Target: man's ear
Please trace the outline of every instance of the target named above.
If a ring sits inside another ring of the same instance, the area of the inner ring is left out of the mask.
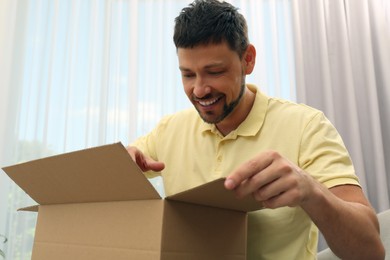
[[[256,51],[255,47],[251,44],[249,44],[244,54],[243,61],[244,71],[246,75],[251,74],[253,70],[255,65],[256,55]]]

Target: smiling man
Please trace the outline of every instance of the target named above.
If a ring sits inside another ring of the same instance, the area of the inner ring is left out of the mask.
[[[130,154],[147,176],[162,175],[166,194],[170,195],[221,177],[226,177],[225,187],[236,192],[239,197],[252,196],[267,208],[249,214],[248,233],[248,259],[316,259],[318,228],[322,232],[332,250],[342,259],[384,259],[384,249],[379,237],[378,219],[362,191],[347,151],[337,131],[321,112],[307,106],[267,96],[260,92],[254,85],[246,84],[245,77],[253,71],[256,59],[256,49],[248,40],[246,21],[234,6],[224,2],[205,0],[195,2],[184,8],[175,21],[174,38],[184,90],[195,109],[186,110],[163,118],[152,132],[138,140],[127,148]]]
[[[236,52],[231,49],[225,41],[218,44],[212,44],[202,45],[191,48],[178,48],[179,67],[182,74],[183,84],[185,92],[203,120],[210,124],[215,124],[221,133],[225,135],[238,127],[238,126],[247,116],[252,107],[255,96],[245,85],[245,75],[250,74],[254,68],[255,52],[255,48],[251,45],[248,46],[244,54],[246,59],[241,59]]]

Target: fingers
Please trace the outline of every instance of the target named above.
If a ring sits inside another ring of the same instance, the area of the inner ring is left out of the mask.
[[[284,180],[279,180],[271,183],[257,190],[252,193],[255,200],[262,202],[265,207],[270,208],[275,208],[283,206],[296,206],[299,199],[299,192],[291,182]]]
[[[165,167],[164,163],[156,161],[151,158],[146,156],[138,149],[134,147],[128,147],[127,150],[132,158],[143,172],[150,171],[155,171],[157,172],[163,170]]]
[[[150,171],[155,171],[157,172],[163,170],[165,167],[164,163],[160,162],[154,160],[149,157],[145,156],[141,151],[137,150],[137,151],[135,154],[135,160],[137,164],[141,169],[143,172]]]
[[[135,161],[139,167],[140,167],[142,171],[146,171],[147,167],[147,164],[145,158],[141,152],[137,149],[135,152],[134,157],[135,157]]]
[[[292,206],[294,205],[289,205],[289,199],[287,193],[284,193],[277,196],[264,200],[261,201],[264,207],[267,208],[271,209],[275,209],[279,207],[286,206]]]
[[[250,186],[252,181],[253,183],[252,177],[253,177],[265,169],[270,166],[277,156],[274,152],[264,152],[250,160],[241,165],[233,172],[226,178],[225,184],[225,188],[229,190],[236,189],[238,186],[243,185]]]
[[[163,162],[155,161],[152,159],[147,159],[149,160],[145,160],[147,161],[145,171],[151,171],[149,170],[157,172],[161,171],[165,168],[165,164]]]
[[[224,184],[226,189],[234,190],[238,198],[250,195],[254,197],[257,201],[261,201],[265,207],[273,208],[283,206],[295,206],[300,203],[304,194],[304,179],[299,173],[296,166],[276,152],[270,152],[262,153],[240,166],[228,176]]]

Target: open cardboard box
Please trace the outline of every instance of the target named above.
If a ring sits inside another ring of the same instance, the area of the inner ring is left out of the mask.
[[[260,209],[261,205],[252,198],[237,199],[232,191],[225,190],[222,178],[192,189],[162,199],[158,193],[133,161],[122,144],[118,143],[59,155],[2,168],[38,205],[23,210],[39,209],[32,259],[45,260],[133,259],[137,260],[148,259],[213,260],[246,259],[247,212]]]

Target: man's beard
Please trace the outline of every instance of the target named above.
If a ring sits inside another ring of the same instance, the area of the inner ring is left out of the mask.
[[[216,118],[212,120],[209,120],[207,117],[202,115],[199,110],[195,107],[197,109],[200,116],[203,120],[205,122],[211,124],[217,124],[224,120],[227,116],[231,114],[236,107],[240,102],[244,94],[245,90],[245,84],[244,82],[241,86],[240,92],[238,97],[229,104],[226,104],[225,102],[221,115]]]

